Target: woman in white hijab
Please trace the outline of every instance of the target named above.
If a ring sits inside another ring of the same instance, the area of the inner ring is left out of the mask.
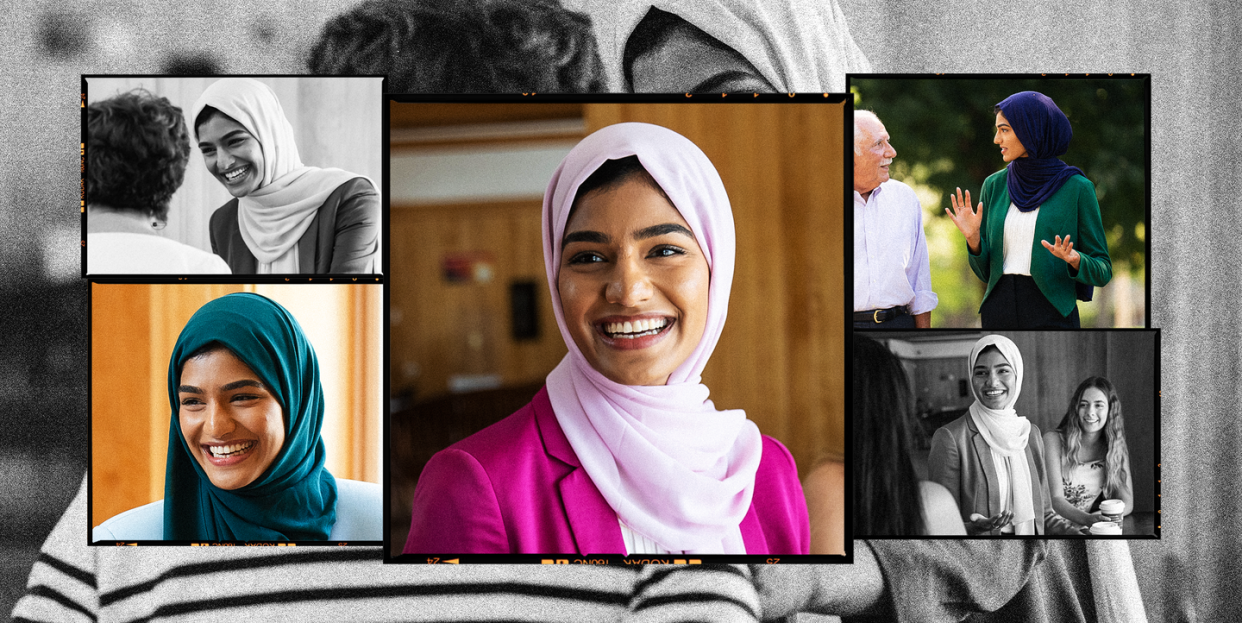
[[[226,260],[234,274],[303,273],[379,273],[380,200],[373,181],[349,171],[305,166],[300,159],[293,130],[272,88],[251,78],[226,78],[209,85],[192,108],[194,131],[208,170],[235,198],[214,212],[210,221],[212,249]]]
[[[672,0],[563,0],[564,7],[590,15],[611,92],[801,92],[844,91],[846,72],[870,72],[870,64],[855,43],[836,0],[698,0],[689,3]]]
[[[1022,386],[1024,367],[1020,352],[1012,341],[1000,335],[986,335],[976,343],[970,355],[968,372],[975,401],[966,414],[934,432],[929,459],[929,479],[944,486],[955,498],[968,535],[1008,535],[1077,534],[1082,533],[1053,511],[1047,492],[1042,440],[1039,428],[1014,410]]]

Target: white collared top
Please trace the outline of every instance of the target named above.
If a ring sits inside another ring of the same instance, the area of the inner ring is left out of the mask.
[[[937,306],[938,298],[931,286],[929,258],[922,222],[924,213],[912,188],[899,181],[889,180],[874,189],[865,201],[859,192],[854,191],[854,311],[864,311],[909,305],[913,315],[929,312]]]

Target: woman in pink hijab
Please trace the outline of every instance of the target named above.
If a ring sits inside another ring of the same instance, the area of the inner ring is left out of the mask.
[[[509,417],[433,456],[418,480],[406,553],[749,554],[804,554],[809,546],[807,512],[793,457],[777,440],[763,436],[741,410],[716,410],[700,377],[724,327],[734,266],[735,240],[730,204],[719,175],[704,153],[685,137],[662,127],[637,122],[607,126],[584,139],[565,157],[549,184],[543,202],[543,249],[554,314],[569,351],[531,403]]]

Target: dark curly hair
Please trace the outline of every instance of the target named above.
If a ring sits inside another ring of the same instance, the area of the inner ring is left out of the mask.
[[[182,183],[190,153],[189,137],[181,109],[162,97],[156,96],[143,89],[135,90],[92,104],[87,107],[86,174],[86,199],[88,203],[132,212],[162,220],[166,219],[171,198]]]
[[[562,93],[602,92],[607,88],[588,16],[564,9],[557,0],[367,0],[326,22],[307,62],[311,73],[344,75],[387,74],[389,93],[506,93],[529,92]]]

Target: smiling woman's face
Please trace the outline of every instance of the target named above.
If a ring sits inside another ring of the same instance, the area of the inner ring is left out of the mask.
[[[180,427],[190,452],[213,484],[220,489],[235,490],[254,482],[265,472],[279,454],[285,439],[285,427],[282,407],[258,376],[229,350],[220,348],[189,358],[183,365],[178,393]]]
[[[1109,415],[1109,401],[1104,392],[1095,387],[1088,387],[1082,394],[1077,407],[1077,411],[1083,432],[1090,433],[1098,432],[1104,428],[1107,423]]]
[[[637,174],[614,186],[592,191],[580,198],[566,227],[557,286],[566,324],[575,343],[593,368],[614,382],[627,385],[663,385],[694,350],[705,332],[710,276],[707,261],[685,220],[672,204]]]
[[[262,183],[264,160],[260,142],[240,124],[223,114],[215,114],[197,127],[198,144],[208,170],[234,197],[243,197],[258,189]]]
[[[999,410],[1004,408],[1013,392],[1015,375],[1013,368],[1000,352],[994,348],[987,348],[977,357],[972,374],[972,383],[977,397],[986,408]]]
[[[775,88],[766,81],[752,64],[738,52],[719,42],[696,26],[679,19],[676,25],[663,30],[661,40],[633,59],[630,68],[632,79],[632,91],[638,93],[720,93],[775,92]]]

